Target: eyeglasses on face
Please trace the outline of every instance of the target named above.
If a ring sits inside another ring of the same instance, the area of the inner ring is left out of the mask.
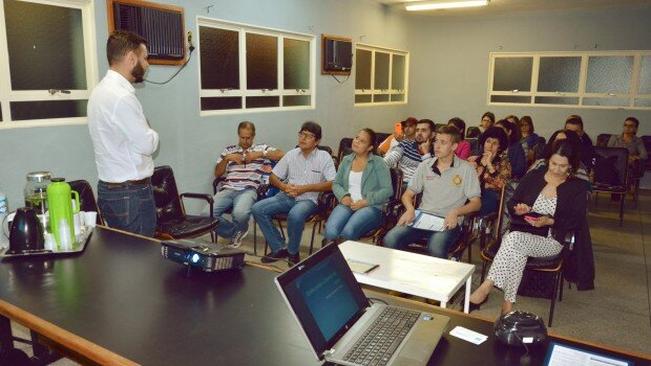
[[[301,138],[310,139],[314,139],[317,137],[313,134],[308,132],[303,131],[299,131],[298,133],[298,137]]]

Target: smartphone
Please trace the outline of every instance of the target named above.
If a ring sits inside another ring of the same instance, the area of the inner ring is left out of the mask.
[[[394,131],[396,134],[397,135],[401,135],[402,133],[402,126],[401,122],[396,122],[394,125]]]
[[[534,212],[530,212],[524,215],[524,219],[527,221],[534,221],[538,218],[544,215]]]

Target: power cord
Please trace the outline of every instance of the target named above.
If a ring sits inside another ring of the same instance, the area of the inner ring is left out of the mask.
[[[192,42],[192,32],[189,31],[187,34],[188,43],[189,45],[189,49],[188,47],[189,53],[188,58],[172,76],[165,81],[163,82],[159,82],[145,79],[144,81],[151,84],[160,85],[164,85],[168,83],[176,77],[187,65],[190,61],[192,56],[192,54],[195,49]]]
[[[336,83],[342,84],[346,82],[350,77],[350,73],[349,73],[346,78],[342,81],[337,78],[334,74],[331,74],[331,76],[338,82]]]

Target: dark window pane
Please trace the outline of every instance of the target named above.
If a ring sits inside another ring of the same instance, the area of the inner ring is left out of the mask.
[[[247,33],[246,36],[246,53],[247,75],[247,89],[278,89],[277,80],[277,37]]]
[[[531,101],[531,97],[527,96],[507,96],[493,95],[495,96],[491,96],[491,102],[498,103],[530,103]]]
[[[284,54],[284,89],[310,89],[309,71],[310,67],[309,60],[310,56],[309,55],[309,43],[310,42],[285,38],[283,50]]]
[[[385,102],[389,101],[389,95],[387,94],[380,94],[378,95],[374,95],[374,102]]]
[[[63,101],[40,101],[10,102],[11,119],[15,121],[22,120],[58,118],[82,117],[86,116],[87,100],[67,100]]]
[[[12,88],[14,90],[41,90],[54,89],[83,90],[87,88],[81,10],[57,6],[10,0],[4,0],[4,8],[6,25]]]
[[[404,101],[405,99],[405,98],[404,94],[392,94],[391,97],[391,101]]]
[[[242,97],[206,97],[201,99],[201,110],[219,110],[238,109],[242,108]]]
[[[395,55],[395,54],[391,56],[393,57],[392,66],[392,83],[391,88],[393,89],[404,90],[405,65],[405,56],[401,55]]]
[[[246,97],[246,108],[256,108],[275,107],[279,107],[279,96],[256,96],[254,97]]]
[[[355,61],[356,61],[355,72],[355,89],[371,89],[371,61],[372,55],[371,51],[357,49]]]
[[[200,27],[200,51],[201,85],[201,89],[239,89],[239,47],[238,32],[234,31],[205,27]]]
[[[628,98],[602,98],[593,97],[589,98],[583,98],[583,105],[600,106],[628,106],[630,102]]]
[[[374,89],[380,89],[384,90],[389,88],[389,59],[390,55],[387,53],[375,52],[375,64]]]
[[[640,107],[651,107],[651,98],[637,98],[635,102],[635,106]]]
[[[577,105],[580,98],[576,97],[535,97],[535,103],[538,104],[558,104]]]
[[[597,56],[595,57],[590,57],[588,61],[588,72],[586,86],[586,92],[591,93],[628,93],[630,84],[634,58],[631,56]]]
[[[541,57],[540,62],[538,86],[538,91],[547,92],[577,92],[578,88],[580,72],[581,57]]]
[[[514,90],[525,91],[530,91],[531,87],[531,79],[533,59],[532,57],[503,57],[499,58],[495,58],[493,85],[493,91],[510,91]]]
[[[651,94],[651,56],[643,56],[641,59],[641,66],[639,86],[639,94]]]
[[[311,103],[311,96],[307,95],[297,95],[293,96],[283,96],[283,105],[286,106],[309,106]]]
[[[355,103],[370,103],[372,100],[372,95],[355,95]]]

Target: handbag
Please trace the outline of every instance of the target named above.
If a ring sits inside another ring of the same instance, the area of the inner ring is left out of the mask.
[[[512,215],[510,218],[510,231],[516,231],[530,233],[538,236],[547,237],[549,232],[550,226],[536,227],[531,225],[524,219],[524,215],[520,216],[516,215]],[[537,217],[544,216],[533,212],[527,214],[527,216],[532,216]]]

